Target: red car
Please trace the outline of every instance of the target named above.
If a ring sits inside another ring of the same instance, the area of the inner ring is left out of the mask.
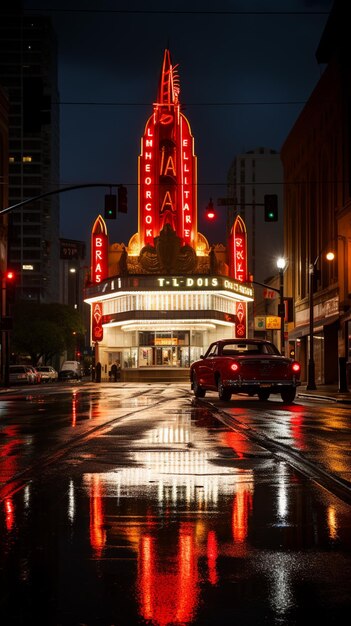
[[[199,360],[192,363],[190,367],[190,375],[191,387],[195,396],[199,398],[204,397],[207,391],[218,391],[219,399],[225,401],[230,401],[232,394],[245,393],[251,395],[258,395],[260,400],[267,400],[272,393],[279,393],[284,403],[290,404],[294,401],[297,387],[301,384],[300,379],[301,368],[298,362],[290,358],[282,356],[277,348],[272,342],[258,339],[224,339],[212,343],[205,354]]]

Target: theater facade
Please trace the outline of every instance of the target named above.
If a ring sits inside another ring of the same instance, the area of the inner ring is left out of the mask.
[[[156,101],[153,106],[153,111],[146,124],[138,160],[138,232],[133,235],[128,244],[110,244],[106,222],[100,214],[96,219],[91,233],[91,268],[90,283],[86,286],[85,301],[91,306],[91,335],[95,350],[95,362],[101,362],[103,377],[107,377],[112,363],[118,361],[121,367],[122,380],[161,378],[166,371],[170,379],[187,370],[191,362],[198,359],[212,341],[220,338],[245,337],[247,330],[247,304],[253,300],[253,286],[248,280],[247,263],[247,238],[245,224],[240,216],[236,217],[225,245],[210,246],[207,240],[197,229],[197,163],[189,121],[181,111],[179,96],[180,91],[177,67],[172,65],[169,49],[165,50]]]

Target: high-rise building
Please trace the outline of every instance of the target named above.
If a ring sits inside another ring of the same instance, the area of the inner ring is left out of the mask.
[[[9,207],[59,188],[59,117],[56,40],[49,18],[24,14],[20,2],[13,2],[1,9],[0,24],[0,82],[7,94],[9,102],[9,190],[8,197]],[[25,204],[9,212],[8,264],[19,274],[16,283],[16,298],[44,302],[58,301],[59,295],[58,271],[59,267],[59,196],[54,194]]]
[[[232,224],[235,216],[239,214],[245,222],[248,234],[248,269],[255,281],[264,283],[266,279],[277,272],[277,258],[283,254],[284,243],[283,236],[283,169],[279,153],[271,148],[259,147],[236,156],[233,161],[228,173],[228,197],[234,200],[233,205],[228,207],[228,226]],[[264,195],[277,195],[277,221],[265,221],[264,200]]]
[[[335,0],[316,52],[316,59],[324,69],[321,76],[282,147],[281,152],[285,180],[290,184],[285,184],[285,249],[289,264],[285,277],[285,289],[294,301],[294,322],[289,325],[289,340],[302,366],[301,379],[308,382],[308,388],[321,384],[338,384],[341,392],[347,387],[346,368],[351,388],[351,185],[350,181],[351,153],[351,73],[347,8],[344,2]],[[334,252],[334,258],[327,256],[327,252]]]

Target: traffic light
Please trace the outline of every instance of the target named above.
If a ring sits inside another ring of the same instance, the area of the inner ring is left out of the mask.
[[[14,271],[12,270],[7,270],[5,274],[5,279],[7,284],[14,284],[14,283],[16,276]]]
[[[116,195],[110,194],[106,195],[105,196],[105,219],[116,219],[117,211],[116,199]]]
[[[15,292],[16,282],[17,276],[15,271],[10,269],[7,269],[4,274],[3,276],[5,281],[6,297],[6,301],[9,307],[13,304],[15,297]]]
[[[264,220],[267,222],[278,222],[278,199],[277,195],[273,194],[271,195],[264,195]]]
[[[211,197],[208,206],[207,204],[206,211],[206,219],[210,221],[214,220],[216,217],[216,212],[213,204],[212,199]]]
[[[121,184],[118,188],[118,212],[125,213],[127,213],[127,205],[128,207],[127,198],[127,187]]]

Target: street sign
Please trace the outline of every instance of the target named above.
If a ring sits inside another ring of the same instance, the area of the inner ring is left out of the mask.
[[[236,198],[218,198],[217,201],[217,206],[233,206],[237,204]]]
[[[280,329],[281,327],[281,318],[277,316],[266,316],[266,329],[273,329],[271,330]]]
[[[255,330],[279,330],[281,327],[281,318],[277,316],[255,316],[254,321],[254,326]]]
[[[265,330],[266,326],[265,320],[265,316],[255,316],[254,321],[255,326],[255,330]]]

